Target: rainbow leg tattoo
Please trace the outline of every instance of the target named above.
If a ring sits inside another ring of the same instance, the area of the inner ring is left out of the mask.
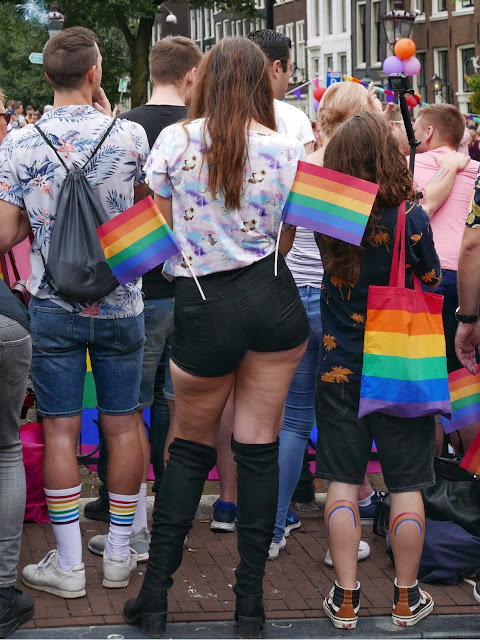
[[[332,503],[328,508],[325,514],[325,518],[327,525],[328,533],[330,536],[330,523],[332,516],[336,513],[341,510],[347,510],[351,514],[353,521],[354,529],[359,525],[360,519],[358,509],[358,504],[345,500],[339,500]]]
[[[409,522],[415,524],[418,528],[420,536],[422,535],[425,529],[425,524],[423,518],[419,514],[412,512],[405,512],[400,514],[393,520],[391,528],[391,534],[397,537],[398,530],[401,525]]]

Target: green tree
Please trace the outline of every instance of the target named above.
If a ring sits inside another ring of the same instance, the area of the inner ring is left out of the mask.
[[[42,65],[31,64],[28,59],[31,52],[41,52],[48,37],[44,29],[38,25],[33,25],[22,20],[16,11],[14,2],[2,1],[0,5],[0,86],[8,99],[21,100],[25,106],[30,103],[37,109],[43,109],[44,104],[53,103],[53,91],[44,76]]]
[[[147,84],[149,75],[148,60],[152,30],[155,18],[161,0],[59,0],[60,8],[66,15],[66,26],[81,25],[91,28],[99,35],[104,28],[113,28],[122,34],[129,53],[129,64],[125,63],[123,73],[127,72],[132,79],[130,88],[132,107],[145,103],[147,99]],[[230,0],[218,3],[227,10],[244,18],[250,18],[258,15],[254,0]],[[213,8],[215,0],[191,0],[189,4],[193,8]],[[105,69],[114,61],[106,56],[103,47],[103,40],[99,37],[99,42],[105,61]],[[112,100],[112,95],[107,93]]]
[[[467,82],[469,89],[473,92],[469,99],[472,107],[472,112],[476,114],[480,114],[480,77],[477,73],[470,76],[466,75],[465,78]]]

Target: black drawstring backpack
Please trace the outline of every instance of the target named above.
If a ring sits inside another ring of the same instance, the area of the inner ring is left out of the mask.
[[[68,173],[60,192],[47,259],[41,254],[45,269],[47,282],[54,292],[67,302],[78,303],[94,302],[106,296],[120,285],[117,281],[106,261],[96,229],[110,219],[95,194],[84,173],[85,168],[101,147],[115,124],[115,118],[106,131],[83,167],[76,169],[69,169],[48,138],[36,123],[35,126],[40,135],[55,153]]]

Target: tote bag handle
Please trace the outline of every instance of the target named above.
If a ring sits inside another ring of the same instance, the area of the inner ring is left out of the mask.
[[[389,284],[390,287],[405,288],[405,238],[406,216],[406,203],[404,200],[399,206],[397,218],[397,222],[392,261]],[[421,292],[421,285],[417,276],[413,273],[414,289]]]

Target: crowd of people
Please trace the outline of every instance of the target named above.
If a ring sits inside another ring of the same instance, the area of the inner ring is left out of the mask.
[[[85,506],[86,517],[109,522],[109,534],[89,538],[89,550],[103,556],[103,586],[125,588],[140,561],[148,564],[139,596],[125,603],[124,619],[154,638],[165,634],[169,591],[209,472],[217,464],[221,485],[211,528],[237,533],[240,562],[236,570],[236,620],[241,638],[258,638],[265,621],[262,584],[267,560],[277,558],[301,518],[288,508],[301,472],[307,441],[317,423],[317,475],[329,481],[324,517],[329,549],[324,562],[334,567],[336,579],[322,606],[336,628],[356,628],[362,587],[357,580],[357,563],[371,553],[361,536],[361,518],[372,515],[379,498],[365,475],[373,439],[391,497],[390,538],[397,573],[392,591],[392,623],[411,627],[433,610],[433,599],[418,585],[417,576],[425,532],[425,516],[421,490],[435,484],[433,460],[443,445],[443,431],[434,416],[399,418],[377,412],[358,418],[368,287],[389,284],[397,220],[405,208],[405,271],[409,288],[415,273],[426,289],[441,291],[449,372],[465,365],[474,373],[480,293],[480,192],[472,199],[480,162],[459,151],[465,132],[465,117],[451,104],[423,107],[414,125],[420,144],[413,177],[407,167],[409,146],[399,106],[380,104],[373,86],[339,82],[325,92],[317,114],[323,144],[319,149],[308,117],[283,101],[290,77],[290,39],[270,29],[224,39],[204,56],[195,43],[185,37],[167,37],[153,46],[150,56],[151,100],[113,120],[111,106],[101,87],[102,59],[94,33],[77,26],[50,38],[42,54],[45,74],[54,91],[54,103],[39,111],[0,99],[0,251],[6,252],[32,234],[29,312],[0,281],[0,394],[2,398],[0,440],[0,637],[5,637],[34,615],[33,596],[15,588],[25,501],[25,484],[18,421],[29,370],[45,437],[44,482],[46,499],[56,544],[39,563],[24,566],[21,577],[25,586],[66,598],[85,597],[87,586],[79,522],[80,478],[76,456],[88,354],[95,379],[101,448],[98,469],[102,483],[99,498]],[[110,219],[151,194],[183,251],[134,281],[118,287],[99,301],[72,302],[61,298],[45,271],[66,172],[81,168]],[[300,160],[377,184],[378,191],[360,248],[280,221]],[[155,503],[150,534],[146,510],[147,470],[152,459],[155,473]],[[146,435],[142,412],[151,406],[151,444]],[[478,424],[461,431],[464,444],[475,436]]]

